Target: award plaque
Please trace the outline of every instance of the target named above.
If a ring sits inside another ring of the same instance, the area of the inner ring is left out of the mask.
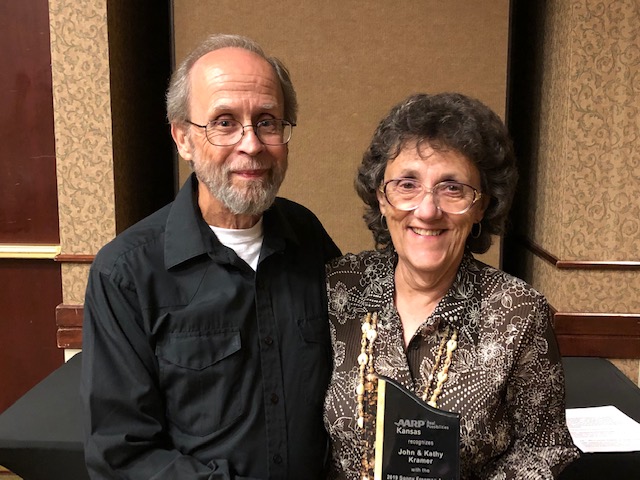
[[[460,419],[458,414],[447,412],[431,407],[416,396],[392,380],[378,375],[377,386],[377,410],[376,415],[374,480],[460,480],[459,444]]]

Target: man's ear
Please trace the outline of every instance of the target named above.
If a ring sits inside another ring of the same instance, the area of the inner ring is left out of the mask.
[[[171,125],[171,134],[177,147],[178,152],[181,157],[185,160],[190,161],[192,160],[192,146],[189,140],[189,128],[184,125],[180,125],[173,123]]]

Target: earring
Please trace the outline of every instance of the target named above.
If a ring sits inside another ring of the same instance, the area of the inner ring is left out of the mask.
[[[471,237],[475,239],[479,238],[482,232],[482,226],[481,222],[479,222],[474,224],[473,225],[471,231]],[[474,228],[477,224],[478,228],[478,229],[477,233],[474,233]]]
[[[385,215],[383,214],[381,214],[381,218],[380,221],[381,225],[384,230],[388,230],[388,226]]]

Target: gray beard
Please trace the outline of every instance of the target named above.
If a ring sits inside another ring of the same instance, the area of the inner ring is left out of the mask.
[[[246,188],[240,189],[232,185],[229,179],[229,167],[225,165],[220,166],[196,160],[189,162],[199,181],[206,185],[211,194],[217,199],[234,215],[260,215],[272,205],[286,174],[286,165],[277,165],[266,179],[246,182]],[[253,161],[252,166],[259,166],[257,162]],[[246,165],[242,168],[252,168]]]

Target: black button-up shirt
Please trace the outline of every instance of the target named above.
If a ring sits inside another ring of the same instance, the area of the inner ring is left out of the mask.
[[[340,253],[315,216],[303,207],[280,197],[264,215],[264,239],[256,272],[230,249],[221,244],[200,215],[196,199],[197,180],[192,176],[172,203],[124,232],[99,252],[91,268],[85,301],[82,390],[85,407],[85,455],[90,473],[94,479],[219,479],[240,478],[305,479],[322,478],[328,444],[322,422],[322,405],[331,365],[323,264]]]

